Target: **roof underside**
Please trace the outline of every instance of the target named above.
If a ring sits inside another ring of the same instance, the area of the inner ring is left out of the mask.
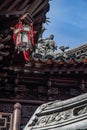
[[[39,35],[41,31],[42,24],[45,22],[46,18],[46,13],[49,9],[49,0],[17,0],[1,0],[0,3],[0,61],[2,65],[8,65],[13,63],[13,62],[17,64],[17,62],[23,62],[24,64],[24,60],[22,54],[18,55],[17,54],[17,53],[14,49],[14,45],[12,37],[13,33],[12,27],[13,27],[19,22],[20,18],[24,24],[31,24],[29,23],[33,22],[34,28],[35,31],[37,32],[35,36],[35,42],[37,42]],[[17,55],[19,57],[17,61]],[[9,63],[9,61],[12,62],[12,63]]]

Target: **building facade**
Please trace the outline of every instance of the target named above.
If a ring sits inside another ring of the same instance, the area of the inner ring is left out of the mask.
[[[35,0],[24,0],[26,1],[21,0],[17,1],[6,0],[4,1],[0,1],[0,58],[0,108],[1,116],[3,112],[4,113],[12,113],[14,109],[14,103],[20,103],[22,107],[21,110],[21,128],[26,125],[28,121],[38,107],[42,104],[50,101],[59,100],[69,99],[77,96],[87,92],[87,46],[86,44],[71,50],[67,50],[66,51],[67,47],[61,46],[60,48],[61,52],[58,52],[56,43],[53,40],[53,35],[46,39],[42,39],[42,34],[44,30],[42,25],[47,21],[46,14],[49,9],[49,0],[38,0],[38,2]],[[1,118],[1,130],[7,130],[8,127]]]

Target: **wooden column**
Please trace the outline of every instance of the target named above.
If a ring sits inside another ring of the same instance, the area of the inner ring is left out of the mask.
[[[17,103],[14,105],[14,111],[13,124],[13,130],[20,130],[20,126],[21,116],[21,104]]]

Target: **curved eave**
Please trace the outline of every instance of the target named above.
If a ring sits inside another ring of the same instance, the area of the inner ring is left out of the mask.
[[[67,65],[72,64],[75,65],[73,64],[87,63],[87,54],[83,54],[78,57],[74,56],[64,57],[65,56],[58,57],[54,58],[56,57],[50,55],[49,57],[46,57],[39,54],[39,55],[34,56],[36,55],[33,56],[33,61],[38,63],[47,64],[58,64],[56,65],[61,64],[65,65],[66,64]]]

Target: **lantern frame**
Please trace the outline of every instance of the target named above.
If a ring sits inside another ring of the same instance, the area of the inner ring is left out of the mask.
[[[25,58],[26,56],[28,60],[28,51],[30,55],[30,52],[32,52],[32,48],[34,44],[34,36],[35,32],[33,30],[33,24],[28,25],[22,24],[21,20],[17,25],[16,23],[16,27],[15,25],[13,33],[13,38],[15,45],[15,49],[18,50],[18,53],[23,52],[24,58],[27,59]]]

